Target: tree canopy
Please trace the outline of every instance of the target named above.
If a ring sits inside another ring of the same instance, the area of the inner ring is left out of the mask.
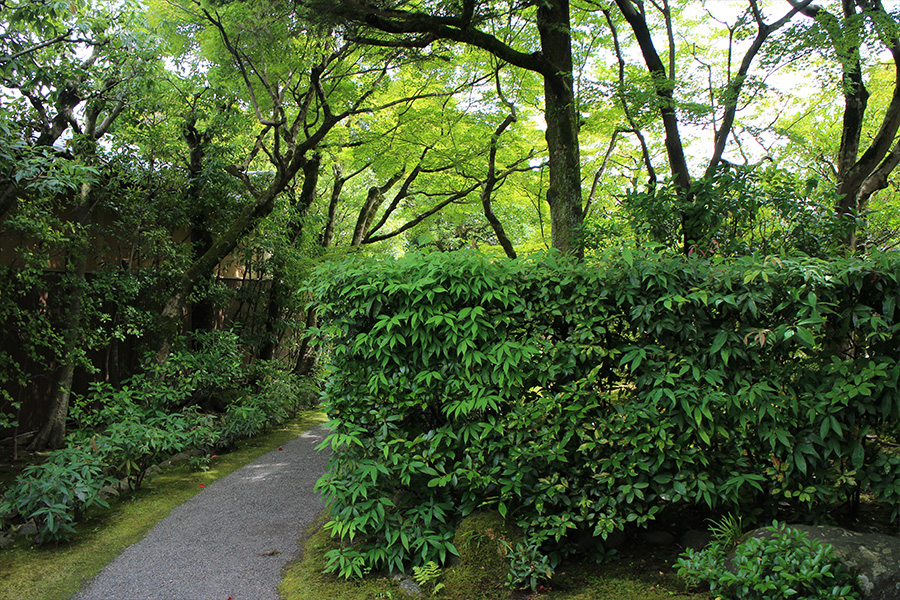
[[[577,257],[610,247],[655,243],[692,255],[803,252],[818,256],[894,247],[898,229],[895,170],[900,159],[899,6],[879,1],[691,2],[684,0],[468,0],[458,1],[182,0],[43,2],[7,0],[0,15],[0,250],[3,290],[0,313],[9,324],[0,359],[7,414],[14,414],[23,373],[37,369],[45,376],[53,410],[36,446],[61,440],[74,373],[87,369],[114,383],[147,367],[143,354],[162,364],[185,333],[237,327],[251,361],[281,360],[300,371],[310,367],[311,349],[302,335],[317,319],[297,290],[315,261],[349,252],[394,256],[419,247],[447,251],[475,246],[509,258],[548,246]]]

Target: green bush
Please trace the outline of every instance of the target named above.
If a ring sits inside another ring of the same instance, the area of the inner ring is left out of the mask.
[[[150,354],[147,359],[144,373],[136,377],[135,387],[143,388],[145,404],[152,404],[162,409],[173,409],[244,384],[249,371],[244,362],[239,338],[236,333],[226,330],[217,330],[210,332],[198,331],[178,339],[166,360],[158,364]]]
[[[128,481],[132,489],[138,489],[143,483],[151,467],[172,455],[194,447],[210,448],[216,445],[223,434],[214,426],[212,417],[188,409],[177,412],[166,412],[153,404],[147,405],[137,402],[147,396],[145,389],[135,389],[125,386],[118,390],[104,383],[92,384],[90,403],[102,403],[101,409],[93,410],[86,409],[86,403],[80,403],[73,407],[72,414],[80,428],[70,435],[69,445],[84,445],[89,443],[95,447],[109,475]]]
[[[228,406],[221,422],[220,429],[223,443],[230,443],[238,439],[258,435],[274,426],[284,423],[301,409],[314,407],[318,400],[317,382],[312,378],[300,378],[273,367],[265,365],[261,366],[255,365],[253,371],[257,381],[257,389],[252,393],[245,394]]]
[[[853,589],[853,577],[840,565],[831,546],[808,538],[805,533],[776,522],[767,529],[771,537],[748,539],[736,547],[731,555],[732,546],[716,541],[699,551],[689,550],[677,561],[678,574],[692,587],[708,587],[711,594],[723,600],[768,600],[774,598],[789,598],[799,600],[844,600],[859,599],[859,594]]]
[[[257,435],[273,425],[283,423],[300,409],[315,402],[314,384],[269,367],[256,369],[260,387],[255,391],[246,386],[221,417],[201,413],[194,407],[182,407],[189,394],[205,386],[225,386],[225,372],[233,366],[234,355],[227,351],[233,340],[226,334],[223,344],[208,342],[208,348],[220,348],[214,352],[198,351],[203,359],[195,358],[185,362],[185,356],[176,357],[174,365],[161,365],[156,371],[157,379],[144,375],[131,378],[120,389],[102,382],[92,384],[89,394],[73,403],[70,415],[79,427],[67,437],[67,448],[52,452],[45,463],[28,467],[5,493],[0,504],[0,523],[3,527],[34,521],[38,527],[38,542],[66,540],[84,510],[93,506],[107,507],[100,493],[104,486],[124,479],[133,490],[140,488],[155,465],[175,454],[193,448],[208,450],[233,443],[238,439]],[[207,363],[206,373],[185,378],[181,374],[188,363]],[[218,375],[210,375],[215,357],[230,358],[216,367]]]
[[[334,451],[330,468],[317,487],[331,498],[330,532],[346,542],[330,555],[329,569],[348,577],[378,567],[397,569],[443,561],[454,552],[453,530],[460,517],[480,508],[494,508],[524,529],[526,546],[554,566],[573,546],[569,537],[587,532],[601,538],[628,525],[645,525],[674,502],[771,518],[783,503],[814,516],[867,490],[898,510],[900,460],[880,443],[896,436],[900,415],[898,396],[899,262],[894,258],[824,261],[800,257],[702,260],[623,249],[614,257],[579,263],[554,255],[510,261],[467,252],[407,256],[396,261],[348,261],[314,277],[331,358],[323,395],[333,430],[328,443]]]
[[[100,494],[101,489],[112,481],[105,474],[99,453],[89,445],[85,447],[71,447],[51,452],[44,464],[27,466],[14,483],[6,491],[0,501],[0,522],[4,527],[33,521],[37,528],[37,539],[40,543],[64,540],[74,531],[73,523],[79,520],[84,511],[94,506],[109,507]]]

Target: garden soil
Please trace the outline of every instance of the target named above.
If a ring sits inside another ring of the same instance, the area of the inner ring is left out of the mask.
[[[328,452],[315,450],[328,433],[321,425],[210,485],[157,524],[143,539],[127,549],[84,586],[73,600],[279,600],[277,588],[286,564],[296,558],[301,550],[298,539],[324,508],[324,501],[313,490],[315,482],[325,471]]]

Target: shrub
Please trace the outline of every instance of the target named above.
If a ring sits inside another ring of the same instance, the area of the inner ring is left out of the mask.
[[[265,409],[266,404],[259,402],[246,401],[230,404],[222,420],[221,430],[223,440],[229,443],[241,438],[255,436],[262,432],[270,423],[270,416]]]
[[[243,383],[248,371],[244,362],[238,336],[233,331],[218,330],[209,332],[199,331],[178,339],[166,360],[158,364],[151,355],[146,359],[145,372],[135,378],[135,386],[143,390],[144,394],[143,402],[164,409],[176,408]]]
[[[34,521],[38,527],[38,541],[66,540],[84,510],[93,506],[108,506],[99,493],[110,482],[126,480],[133,491],[140,488],[155,465],[175,454],[192,448],[209,449],[257,434],[274,424],[282,423],[302,406],[309,405],[315,395],[312,382],[298,380],[275,369],[266,369],[259,374],[262,383],[257,394],[245,393],[231,403],[222,418],[201,413],[194,407],[181,407],[189,392],[205,381],[205,385],[223,385],[226,380],[206,375],[186,379],[172,378],[185,366],[183,360],[180,366],[159,366],[159,381],[144,375],[132,378],[119,389],[103,382],[93,383],[88,397],[74,401],[70,414],[79,427],[67,438],[68,447],[51,453],[46,462],[24,470],[0,501],[0,520],[4,526]],[[236,357],[220,348],[208,356]],[[224,373],[231,363],[227,361],[218,367]],[[230,345],[230,336],[224,336],[226,347]],[[178,380],[185,384],[171,385]]]
[[[764,257],[704,260],[623,250],[615,257],[580,264],[555,255],[510,261],[468,252],[409,256],[388,262],[350,261],[316,277],[322,322],[332,352],[323,396],[333,429],[331,467],[317,487],[332,499],[330,531],[347,542],[332,554],[329,569],[348,577],[379,566],[396,569],[443,561],[457,550],[452,542],[456,522],[477,508],[494,508],[524,529],[523,546],[552,567],[573,547],[568,537],[585,529],[602,538],[615,529],[648,523],[667,505],[684,501],[710,509],[771,516],[784,503],[813,516],[866,490],[900,509],[900,460],[880,445],[898,434],[900,405],[897,401],[900,262],[888,256],[867,261]]]
[[[776,522],[767,529],[771,537],[759,538],[753,537],[738,545],[730,556],[731,545],[716,540],[701,551],[688,550],[677,562],[678,573],[692,587],[708,587],[711,594],[723,600],[768,600],[772,598],[789,598],[799,600],[848,600],[860,598],[853,588],[853,577],[839,564],[831,546],[808,538],[805,533]]]
[[[126,479],[133,489],[138,489],[143,483],[151,467],[169,456],[193,447],[213,447],[222,435],[213,425],[212,418],[190,409],[169,413],[153,405],[139,404],[138,400],[146,397],[143,389],[133,389],[126,386],[117,390],[106,384],[93,384],[92,402],[102,401],[102,407],[96,411],[86,410],[84,404],[80,403],[73,407],[72,415],[81,427],[70,435],[70,445],[84,445],[88,441],[96,448],[108,474],[118,479]]]
[[[90,445],[86,447],[76,446],[51,452],[43,464],[26,467],[14,483],[8,488],[0,501],[0,516],[4,526],[33,521],[37,528],[37,541],[42,542],[66,540],[74,530],[72,524],[79,519],[84,511],[94,506],[109,507],[100,494],[101,489],[110,483],[110,478],[104,474],[99,452]]]

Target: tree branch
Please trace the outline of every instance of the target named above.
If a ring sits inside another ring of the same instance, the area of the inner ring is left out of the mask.
[[[472,27],[472,16],[466,17],[468,8],[464,6],[461,18],[430,15],[409,11],[385,9],[374,3],[363,0],[343,0],[338,2],[317,4],[321,9],[363,27],[393,35],[415,34],[422,37],[407,39],[384,40],[379,45],[395,47],[423,47],[438,39],[443,39],[475,46],[510,64],[546,75],[553,75],[551,66],[542,59],[539,53],[527,53],[516,50],[496,37]],[[379,43],[374,40],[366,38],[366,43]]]

